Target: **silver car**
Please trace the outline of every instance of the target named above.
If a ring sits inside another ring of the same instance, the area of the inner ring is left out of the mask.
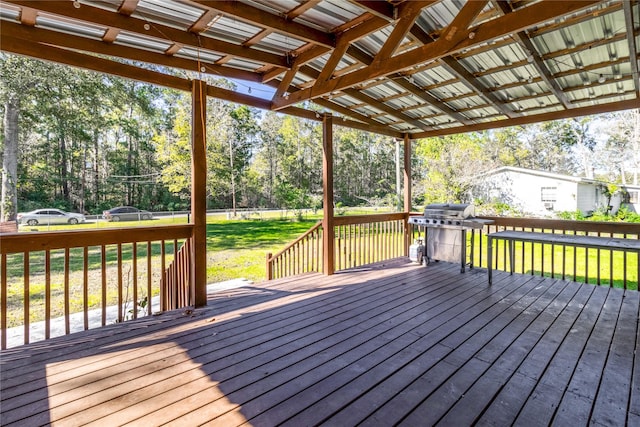
[[[148,211],[129,206],[120,206],[109,210],[103,211],[103,218],[109,221],[115,222],[122,221],[132,221],[149,220],[153,219],[152,213]]]
[[[71,213],[56,209],[40,209],[29,212],[17,214],[17,220],[18,224],[27,224],[31,226],[57,224],[74,224],[83,223],[87,220],[84,215],[76,213]]]

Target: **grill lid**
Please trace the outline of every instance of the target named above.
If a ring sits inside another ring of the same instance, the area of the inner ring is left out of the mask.
[[[449,218],[466,219],[475,215],[475,209],[474,205],[468,204],[431,204],[424,207],[424,216],[430,218]]]

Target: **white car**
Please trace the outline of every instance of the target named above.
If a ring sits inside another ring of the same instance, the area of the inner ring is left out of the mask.
[[[17,214],[17,220],[18,224],[27,224],[31,226],[57,224],[74,224],[83,223],[87,220],[84,215],[76,213],[71,213],[56,209],[40,209],[29,212]]]

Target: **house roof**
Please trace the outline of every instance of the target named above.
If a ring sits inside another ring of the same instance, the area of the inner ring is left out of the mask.
[[[484,174],[484,176],[495,175],[502,173],[507,173],[511,172],[554,179],[578,183],[591,184],[606,184],[605,182],[593,179],[578,177],[562,174],[538,170],[508,166],[504,166],[491,170]]]
[[[189,89],[188,77],[215,76],[251,82],[234,91],[210,87],[209,95],[240,103],[314,119],[318,112],[333,111],[335,123],[400,137],[407,133],[414,138],[472,131],[633,108],[640,106],[638,47],[640,43],[640,6],[637,0],[613,1],[579,0],[482,0],[466,2],[455,0],[370,1],[364,0],[251,0],[229,1],[193,0],[86,0],[74,1],[0,0],[0,42],[1,50],[83,67],[181,89]],[[247,92],[253,83],[271,86],[275,92],[270,100]]]

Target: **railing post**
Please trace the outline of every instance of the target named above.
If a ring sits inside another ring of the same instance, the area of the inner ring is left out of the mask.
[[[273,269],[271,261],[272,255],[273,254],[269,252],[266,256],[266,279],[268,280],[272,280],[273,278]]]

